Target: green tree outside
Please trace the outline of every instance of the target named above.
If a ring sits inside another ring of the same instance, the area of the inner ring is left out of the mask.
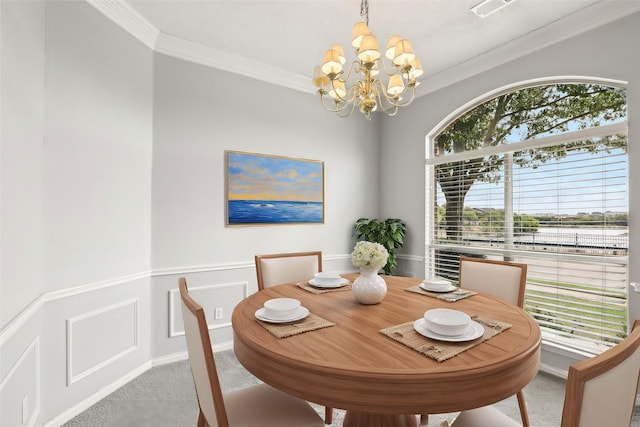
[[[435,157],[508,143],[508,138],[516,137],[523,141],[539,136],[560,133],[572,129],[586,129],[626,118],[626,98],[624,89],[591,84],[558,84],[527,88],[501,95],[474,108],[454,122],[435,139]],[[500,182],[503,166],[502,157],[492,156],[448,163],[436,168],[436,178],[446,200],[446,209],[444,213],[444,222],[448,241],[461,239],[465,197],[475,182]],[[514,165],[525,167],[535,167],[551,160],[562,158],[572,151],[594,152],[600,149],[627,148],[627,135],[617,135],[612,137],[570,142],[564,145],[562,150],[557,146],[532,149],[514,153]],[[524,228],[532,226],[528,221]]]

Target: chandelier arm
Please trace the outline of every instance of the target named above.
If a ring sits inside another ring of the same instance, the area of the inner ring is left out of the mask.
[[[356,60],[352,61],[350,65],[346,76],[340,79],[342,80],[346,83],[350,78],[352,73],[354,72],[356,73],[360,73],[360,61],[354,61]],[[344,74],[344,70],[343,72],[340,74]]]
[[[326,100],[327,96],[326,94],[322,95],[322,93],[320,97],[322,106],[328,111],[331,112],[338,113],[349,107],[349,103],[340,102],[336,102],[333,98],[329,97],[331,101],[331,105],[327,105]]]
[[[407,106],[412,103],[415,97],[415,85],[410,85],[411,91],[410,95],[407,101],[403,103],[398,100],[398,102],[396,103],[398,107],[403,107]],[[409,88],[405,87],[405,90],[399,95],[401,96],[407,94]]]
[[[393,68],[391,72],[387,67],[385,60],[384,62],[381,58],[376,61],[382,64],[382,66],[383,67],[378,67],[379,71],[382,68],[382,72],[388,76],[391,76],[398,73],[400,71],[400,67],[392,63]]]
[[[403,103],[398,100],[396,101],[394,97],[390,97],[384,90],[383,84],[380,80],[376,79],[373,83],[374,85],[378,86],[375,91],[376,96],[380,110],[389,116],[394,116],[398,112],[400,107],[404,107],[410,104],[413,100],[415,96],[415,87],[411,85],[411,97],[407,102]],[[406,93],[407,90],[406,87],[402,94]]]
[[[325,98],[326,94],[322,94],[321,92],[320,96],[320,100],[322,105],[327,111],[336,113],[336,112],[340,111],[337,108],[337,104],[335,109],[329,106],[327,106],[325,102]]]
[[[354,110],[355,106],[355,102],[351,102],[353,103],[350,103],[351,107],[348,112],[349,113],[343,114],[340,113],[346,110],[347,109],[343,109],[337,112],[336,112],[338,116],[342,118],[346,118],[350,116]]]
[[[382,102],[379,109],[386,114],[388,116],[392,116],[396,115],[399,110],[399,107],[394,105],[393,106],[393,111],[390,111],[382,105]]]
[[[384,105],[383,101],[385,101],[390,105],[396,107],[398,106],[396,101],[394,103],[394,98],[389,96],[384,85],[382,81],[378,79],[376,79],[372,84],[376,85],[378,90],[376,91],[380,100],[380,105],[382,109]]]
[[[389,116],[393,116],[398,112],[399,106],[391,102],[385,91],[383,83],[378,79],[373,81],[372,85],[375,89],[374,93],[377,99],[377,103],[380,110]],[[388,106],[393,107],[393,111],[388,110]],[[385,101],[387,101],[387,106],[385,106]]]
[[[415,97],[415,85],[405,86],[405,89],[396,97],[389,96],[387,92],[383,90],[381,90],[385,100],[391,105],[397,107],[403,107],[407,106],[412,103],[412,102]],[[402,96],[407,94],[409,90],[411,87],[411,93],[409,99],[405,102],[401,102]],[[378,81],[378,85],[382,86],[382,82]]]
[[[334,89],[334,92],[338,101],[342,103],[350,103],[354,101],[356,99],[358,91],[356,87],[357,86],[359,82],[357,82],[346,90],[346,97],[342,97],[335,91],[335,87],[333,85],[334,81],[331,81],[332,89]],[[344,80],[341,82],[346,83]]]
[[[348,96],[344,98],[337,96],[334,98],[329,96],[334,107],[328,106],[325,100],[328,95],[326,91],[323,92],[319,91],[320,95],[321,102],[324,108],[328,111],[338,113],[347,109],[348,109],[351,104],[351,110],[353,110],[357,96],[357,89],[354,85],[348,89]]]
[[[347,103],[337,103],[333,102],[336,108],[332,108],[326,105],[325,102],[324,97],[321,97],[321,101],[322,105],[327,111],[335,113],[340,117],[343,118],[349,117],[354,110],[355,102]],[[348,111],[345,113],[343,112]]]

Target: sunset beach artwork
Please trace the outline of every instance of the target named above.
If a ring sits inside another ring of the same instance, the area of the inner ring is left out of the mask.
[[[226,211],[227,225],[258,225],[279,224],[324,223],[324,163],[320,161],[233,151],[226,151]]]

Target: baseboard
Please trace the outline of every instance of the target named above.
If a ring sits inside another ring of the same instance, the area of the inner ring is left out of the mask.
[[[560,369],[548,364],[541,363],[539,369],[539,371],[552,375],[565,380],[567,379],[568,373],[566,370]]]
[[[155,358],[151,361],[152,367],[160,366],[176,362],[182,361],[188,359],[188,354],[185,350],[184,352],[179,352]],[[214,349],[214,353],[233,349],[233,341],[229,341],[222,343],[216,343]]]
[[[98,391],[65,411],[54,418],[48,421],[44,425],[44,427],[56,427],[62,425],[89,408],[116,390],[137,377],[148,370],[152,367],[151,361],[148,361]]]

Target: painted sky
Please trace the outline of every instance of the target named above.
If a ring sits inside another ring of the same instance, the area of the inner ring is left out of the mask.
[[[323,163],[318,161],[311,161],[247,153],[228,152],[228,200],[257,200],[323,202]]]

